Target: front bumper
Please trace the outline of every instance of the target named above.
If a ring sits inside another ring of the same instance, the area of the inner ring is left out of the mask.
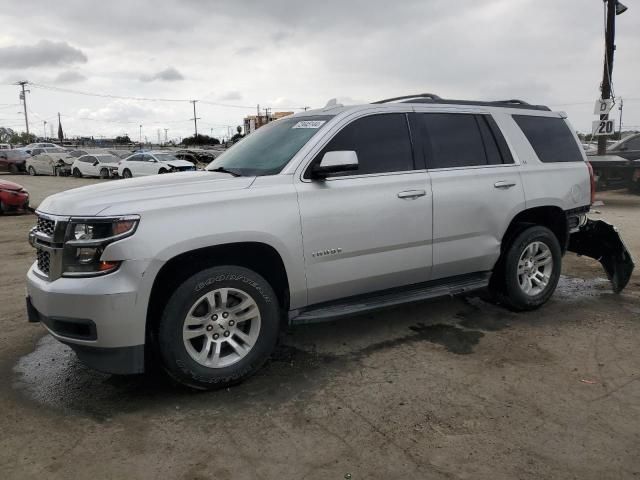
[[[614,293],[620,293],[628,284],[635,266],[633,259],[617,230],[614,226],[601,220],[589,220],[576,231],[570,235],[568,251],[596,259],[601,263],[612,285]]]
[[[40,322],[49,333],[58,340],[72,347],[84,363],[93,368],[111,373],[141,373],[144,369],[144,346],[147,303],[138,301],[138,294],[143,273],[149,264],[145,261],[125,261],[116,272],[104,276],[78,279],[62,277],[50,282],[40,275],[35,264],[30,269],[27,275],[27,307],[30,321]]]

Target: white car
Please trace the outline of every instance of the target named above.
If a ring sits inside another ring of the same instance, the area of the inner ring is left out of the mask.
[[[191,171],[196,169],[193,163],[185,160],[180,160],[171,153],[162,151],[141,152],[134,154],[119,162],[118,167],[118,173],[120,177],[127,178],[166,173],[182,171]]]
[[[20,149],[30,154],[33,154],[33,150],[36,149],[43,149],[60,148],[60,146],[52,143],[33,143],[25,146]]]
[[[72,166],[72,172],[73,176],[79,178],[84,176],[89,177],[99,177],[105,179],[117,176],[118,168],[118,163],[120,160],[117,156],[110,154],[97,154],[95,155],[84,155],[76,159]]]
[[[65,175],[69,173],[70,169],[70,165],[73,161],[73,158],[69,158],[69,154],[66,149],[56,146],[49,148],[36,147],[31,150],[31,156],[26,161],[26,169],[29,174],[33,176],[38,175]]]

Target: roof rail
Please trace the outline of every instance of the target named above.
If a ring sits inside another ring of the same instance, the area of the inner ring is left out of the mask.
[[[509,108],[517,108],[533,110],[550,111],[550,108],[544,105],[534,105],[518,99],[512,99],[492,101],[480,101],[468,100],[446,99],[442,98],[436,95],[426,93],[424,94],[402,96],[373,102],[373,104],[382,104],[394,101],[401,101],[401,103],[423,103],[438,104],[461,105],[486,106]]]
[[[371,104],[382,104],[391,102],[395,101],[411,99],[419,98],[423,99],[440,100],[442,98],[434,94],[426,93],[411,95],[407,95],[403,96],[390,98],[373,102]]]

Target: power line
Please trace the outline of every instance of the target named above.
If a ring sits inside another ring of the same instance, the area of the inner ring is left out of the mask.
[[[63,93],[64,93],[103,98],[141,101],[160,102],[174,102],[181,103],[193,102],[193,100],[187,99],[166,98],[154,97],[142,97],[97,93],[57,87],[38,83],[29,83],[32,87]],[[249,109],[253,109],[253,106],[245,105],[239,105],[215,102],[204,100],[199,100],[201,103],[214,106],[232,108]],[[280,106],[277,108],[286,109],[304,109],[304,107],[298,107]]]

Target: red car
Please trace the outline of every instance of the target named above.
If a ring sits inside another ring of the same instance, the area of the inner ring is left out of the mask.
[[[5,170],[13,174],[26,172],[26,160],[30,155],[20,149],[0,149],[0,170]]]
[[[20,185],[13,182],[7,181],[0,179],[0,214],[15,211],[19,211],[26,212],[29,204],[29,195],[25,189]]]

